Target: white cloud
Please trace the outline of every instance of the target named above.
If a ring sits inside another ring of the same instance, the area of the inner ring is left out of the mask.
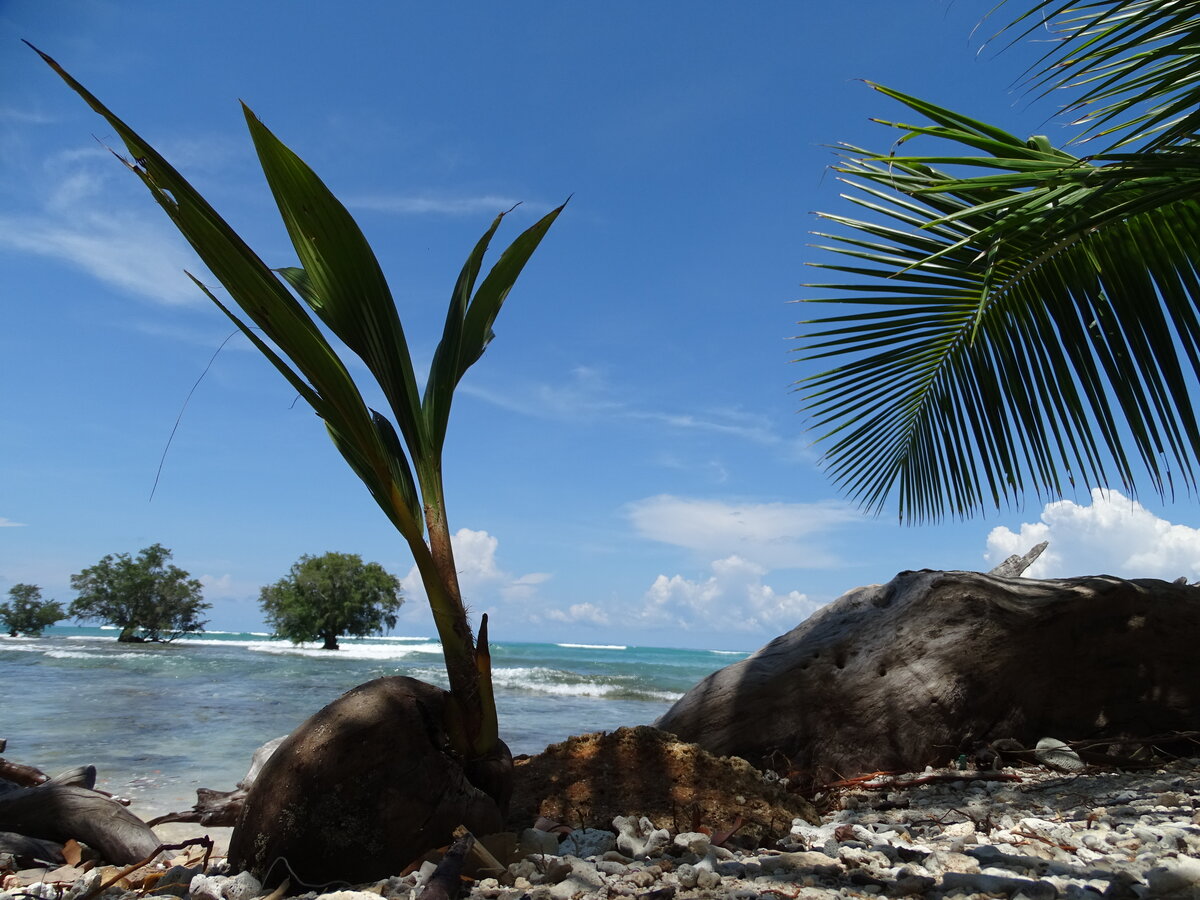
[[[0,527],[26,527],[25,523],[16,522],[4,517],[0,517]]]
[[[569,606],[566,610],[552,609],[545,613],[545,618],[554,621],[571,624],[577,623],[595,625],[607,625],[610,621],[608,613],[603,609],[591,603],[580,603]]]
[[[770,445],[779,443],[780,439],[774,430],[773,423],[764,416],[750,414],[740,410],[718,409],[708,411],[702,416],[690,413],[651,412],[633,411],[628,413],[630,418],[646,420],[663,424],[682,430],[701,431],[740,438],[758,444]]]
[[[629,517],[638,533],[647,538],[704,553],[710,556],[734,554],[770,568],[807,568],[831,566],[838,562],[833,554],[821,545],[821,539],[833,528],[863,518],[851,506],[835,501],[812,503],[734,503],[659,495],[630,504]]]
[[[1192,580],[1200,578],[1200,529],[1172,523],[1153,514],[1139,503],[1117,492],[1093,489],[1091,506],[1081,506],[1071,501],[1056,501],[1045,506],[1038,522],[1022,524],[1016,533],[1003,525],[992,530],[988,536],[985,558],[994,566],[1013,553],[1024,553],[1040,541],[1049,541],[1049,547],[1025,574],[1029,577],[1047,578],[1102,574],[1131,578],[1154,577],[1172,580],[1183,575]]]
[[[621,416],[626,414],[623,403],[610,398],[611,392],[602,373],[593,367],[575,366],[567,377],[553,383],[525,383],[518,386],[488,386],[476,379],[463,380],[460,390],[502,409],[533,417],[558,421],[580,421],[602,414]]]
[[[0,107],[0,121],[7,121],[25,124],[39,125],[52,124],[57,120],[47,114],[35,111],[18,109],[13,107]]]
[[[508,584],[501,588],[501,593],[505,600],[527,600],[532,598],[536,593],[538,587],[553,577],[548,573],[530,573],[514,579]]]
[[[509,210],[520,203],[518,199],[497,195],[488,195],[469,197],[458,197],[425,194],[421,195],[378,195],[355,197],[345,202],[351,208],[407,215],[421,215],[430,214],[454,216],[484,214],[495,215]],[[526,205],[521,208],[545,212],[550,208]]]
[[[206,573],[197,577],[201,583],[206,600],[221,599],[232,599],[243,600],[249,598],[258,599],[261,588],[261,584],[254,582],[238,580],[228,573],[216,575]]]
[[[503,570],[497,562],[498,540],[487,532],[461,528],[451,537],[462,597],[469,606],[482,607],[491,595],[497,593],[508,599],[528,599],[533,596],[538,585],[552,577],[544,573],[533,573],[515,576]],[[415,564],[401,581],[410,613],[427,607],[427,595]]]
[[[574,367],[566,376],[551,382],[526,381],[501,385],[466,379],[459,390],[502,409],[531,417],[564,422],[588,421],[601,418],[662,426],[676,432],[700,433],[732,438],[759,445],[777,448],[787,459],[810,460],[817,458],[808,448],[808,443],[780,437],[771,417],[735,408],[713,408],[696,411],[651,410],[634,407],[624,398],[628,395],[612,385],[601,369],[581,364]]]
[[[734,554],[711,564],[712,575],[705,580],[691,581],[680,575],[659,575],[645,595],[645,605],[638,616],[645,624],[700,630],[725,629],[748,632],[782,632],[794,627],[822,605],[795,590],[782,594],[763,582],[765,569]]]
[[[79,210],[61,220],[0,216],[0,245],[22,252],[59,259],[106,283],[167,305],[178,305],[206,303],[204,296],[184,274],[185,268],[200,276],[204,271],[183,240],[159,224],[137,216]],[[63,186],[64,190],[83,190],[81,186]]]
[[[190,248],[143,194],[136,198],[142,203],[133,211],[124,206],[127,197],[140,190],[107,148],[98,145],[63,151],[44,160],[38,170],[27,173],[31,189],[41,195],[40,208],[0,216],[0,248],[62,261],[107,284],[166,305],[205,304],[205,297],[184,274],[185,268],[203,278],[206,272]]]

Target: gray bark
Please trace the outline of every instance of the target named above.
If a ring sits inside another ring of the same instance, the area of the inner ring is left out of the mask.
[[[147,858],[155,852],[161,842],[147,824],[110,798],[77,784],[59,783],[53,780],[39,785],[0,794],[0,831],[11,832],[28,837],[64,843],[73,838],[95,849],[105,861],[115,864],[128,864]]]
[[[870,771],[911,771],[949,762],[959,753],[998,739],[1012,739],[1031,749],[1043,736],[1067,740],[1133,738],[1200,729],[1200,680],[1196,674],[1196,648],[1200,640],[1200,589],[1151,579],[1128,581],[1106,576],[1053,580],[1006,578],[967,572],[904,571],[889,583],[853,590],[746,659],[713,674],[682,697],[655,725],[718,755],[739,755],[754,764],[786,756],[796,777],[816,785]]]
[[[1008,577],[1013,578],[1021,576],[1041,555],[1048,548],[1048,542],[1044,541],[1036,545],[1024,555],[1014,554],[988,572],[988,574],[999,577]]]

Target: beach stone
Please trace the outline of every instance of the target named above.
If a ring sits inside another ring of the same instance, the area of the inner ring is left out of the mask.
[[[554,884],[550,891],[550,896],[558,900],[569,900],[581,894],[599,891],[605,886],[604,876],[592,865],[583,860],[575,859],[570,863],[566,877]]]
[[[194,877],[189,884],[189,896],[194,900],[223,900],[222,885],[228,876],[213,876],[200,874]]]
[[[579,858],[598,857],[612,849],[616,845],[617,839],[613,832],[597,829],[586,828],[572,831],[562,842],[559,846],[557,852],[564,856],[571,855]]]
[[[984,894],[994,895],[1003,894],[1015,897],[1018,893],[1031,900],[1054,900],[1058,895],[1057,889],[1051,882],[980,873],[949,872],[942,876],[940,887],[945,893]]]
[[[613,819],[613,826],[617,829],[616,846],[619,851],[632,858],[644,858],[661,852],[670,843],[670,833],[665,829],[656,828],[654,824],[648,817],[619,816]]]
[[[1200,633],[1200,588],[1153,579],[1128,580],[1105,576],[1045,580],[926,570],[899,573],[891,582],[852,590],[748,657],[705,678],[657,720],[656,725],[717,755],[735,755],[756,763],[786,758],[789,778],[813,788],[866,771],[919,771],[929,764],[943,765],[977,746],[1008,739],[1027,749],[1047,734],[1117,740],[1200,730],[1200,679],[1194,678],[1195,636]],[[1165,749],[1191,753],[1183,738]]]
[[[1200,860],[1188,857],[1180,857],[1165,860],[1159,865],[1146,872],[1146,882],[1152,894],[1164,896],[1186,896],[1190,900],[1200,897]]]
[[[1054,738],[1043,738],[1038,740],[1034,750],[1034,757],[1044,765],[1064,771],[1078,771],[1084,768],[1085,764],[1078,754],[1062,741]]]
[[[58,889],[52,885],[39,881],[24,887],[21,892],[24,896],[33,900],[57,900],[59,893]]]
[[[224,900],[249,900],[260,895],[263,891],[263,884],[249,872],[242,872],[230,878],[223,884],[221,893]]]

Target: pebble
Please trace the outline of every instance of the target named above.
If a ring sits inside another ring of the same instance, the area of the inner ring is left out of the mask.
[[[1022,780],[968,780],[953,770],[925,770],[946,779],[902,788],[915,775],[848,790],[818,826],[797,819],[781,846],[734,851],[713,844],[704,831],[673,834],[646,818],[617,817],[611,830],[579,829],[560,841],[553,833],[525,832],[519,841],[524,858],[510,866],[503,877],[479,880],[468,895],[475,900],[596,900],[627,897],[642,900],[781,900],[854,900],[858,898],[928,898],[932,900],[1200,900],[1200,758],[1175,762],[1150,772],[1072,771],[1043,768],[1004,769]],[[170,872],[160,883],[185,886],[191,900],[252,900],[267,893],[248,873],[229,877],[218,861],[205,874],[196,869]],[[433,865],[429,862],[420,872],[342,891],[299,895],[301,900],[415,900]],[[66,886],[39,882],[0,891],[0,900],[74,900],[96,885],[96,871]],[[110,887],[101,900],[136,900],[140,893]]]

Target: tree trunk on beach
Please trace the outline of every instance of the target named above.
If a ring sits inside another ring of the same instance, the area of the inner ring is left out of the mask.
[[[335,633],[326,632],[323,636],[324,643],[322,649],[327,650],[339,650],[338,635]]]
[[[149,826],[112,799],[85,786],[89,780],[94,782],[95,770],[90,766],[35,786],[0,793],[0,832],[10,832],[27,837],[63,843],[72,838],[94,848],[106,862],[119,865],[141,861],[154,853],[161,842]],[[79,772],[83,773],[83,784],[69,782],[80,780]]]
[[[998,577],[969,572],[903,571],[889,583],[852,590],[749,657],[711,675],[683,697],[655,724],[718,755],[738,755],[755,764],[786,757],[795,776],[820,784],[870,771],[918,771],[928,764],[939,765],[1003,738],[1030,749],[1045,736],[1067,741],[1122,741],[1200,729],[1200,681],[1195,676],[1196,644],[1200,637],[1200,588],[1150,579],[1126,580],[1105,576],[1052,580]]]

